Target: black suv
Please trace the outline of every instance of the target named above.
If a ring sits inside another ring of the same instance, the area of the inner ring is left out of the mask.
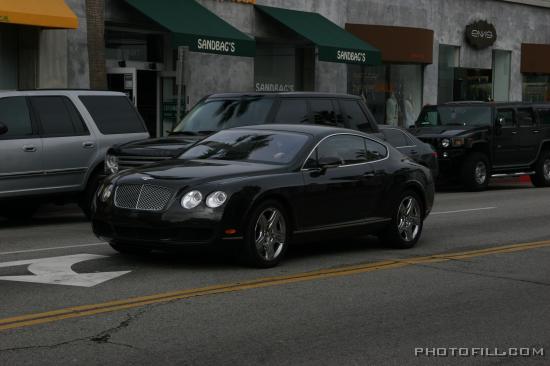
[[[107,175],[118,171],[179,156],[186,149],[196,142],[214,132],[228,128],[269,123],[299,124],[303,123],[322,124],[348,128],[368,133],[378,133],[378,128],[374,118],[360,97],[342,94],[314,93],[272,93],[266,94],[227,93],[211,95],[201,100],[170,133],[169,137],[137,141],[113,147],[107,153],[105,166]]]
[[[453,102],[437,105],[424,107],[412,131],[421,140],[431,144],[438,153],[440,173],[438,178],[446,180],[459,180],[468,189],[476,191],[486,189],[491,176],[516,175],[529,174],[534,185],[538,187],[550,187],[550,104],[475,102]]]

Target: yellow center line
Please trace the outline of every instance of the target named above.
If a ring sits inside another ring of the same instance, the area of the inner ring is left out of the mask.
[[[461,260],[490,255],[530,250],[545,247],[550,247],[550,240],[537,242],[525,243],[454,253],[432,255],[428,256],[397,259],[314,271],[282,276],[268,277],[247,281],[182,290],[124,299],[94,304],[70,307],[46,312],[30,314],[0,319],[0,331],[59,321],[66,319],[83,317],[172,301],[196,297],[262,288],[280,285],[352,275],[382,270],[400,268],[422,264],[444,262],[452,260]]]

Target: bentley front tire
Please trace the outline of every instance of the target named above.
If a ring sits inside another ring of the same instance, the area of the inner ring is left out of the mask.
[[[270,200],[262,203],[255,208],[250,216],[246,229],[244,241],[246,258],[250,265],[261,268],[268,268],[276,266],[282,259],[288,247],[290,227],[284,208],[279,202]]]
[[[423,206],[419,197],[414,191],[405,191],[400,197],[397,204],[392,213],[392,219],[388,228],[382,233],[381,238],[384,243],[389,246],[400,249],[405,249],[413,247],[418,241],[421,235],[423,224]]]

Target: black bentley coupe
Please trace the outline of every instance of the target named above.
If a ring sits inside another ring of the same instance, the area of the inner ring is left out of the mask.
[[[223,130],[197,143],[178,158],[112,175],[105,181],[97,192],[92,223],[95,234],[121,253],[143,253],[153,250],[196,244],[203,245],[235,240],[241,242],[245,253],[251,264],[260,267],[272,267],[282,259],[290,242],[332,237],[340,238],[370,233],[379,235],[383,242],[398,248],[410,248],[419,240],[424,220],[431,210],[434,197],[434,183],[429,169],[414,162],[390,146],[371,136],[353,130],[311,125],[262,125]]]

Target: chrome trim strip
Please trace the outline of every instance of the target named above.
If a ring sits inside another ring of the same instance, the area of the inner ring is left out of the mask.
[[[69,169],[57,169],[45,171],[34,171],[22,173],[0,173],[0,179],[21,178],[25,177],[38,176],[58,175],[62,174],[85,173],[89,168],[73,168]]]
[[[342,132],[344,133],[335,133],[327,136],[322,139],[315,145],[307,156],[302,165],[300,171],[314,171],[320,168],[304,169],[304,167],[307,161],[320,144],[325,140],[331,137],[341,135],[349,135],[358,137],[371,140],[372,141],[380,144],[381,142],[375,140],[369,137],[363,135],[352,133]],[[384,158],[376,160],[359,163],[352,164],[340,165],[336,168],[339,168],[369,164],[382,161],[388,159],[390,155],[390,149],[382,143],[382,145],[387,149],[387,154]]]
[[[355,221],[339,224],[328,225],[324,226],[316,227],[308,229],[296,230],[292,233],[296,234],[300,234],[321,231],[331,230],[349,227],[368,225],[373,224],[387,222],[391,221],[391,218],[381,218],[377,219],[368,219]]]

